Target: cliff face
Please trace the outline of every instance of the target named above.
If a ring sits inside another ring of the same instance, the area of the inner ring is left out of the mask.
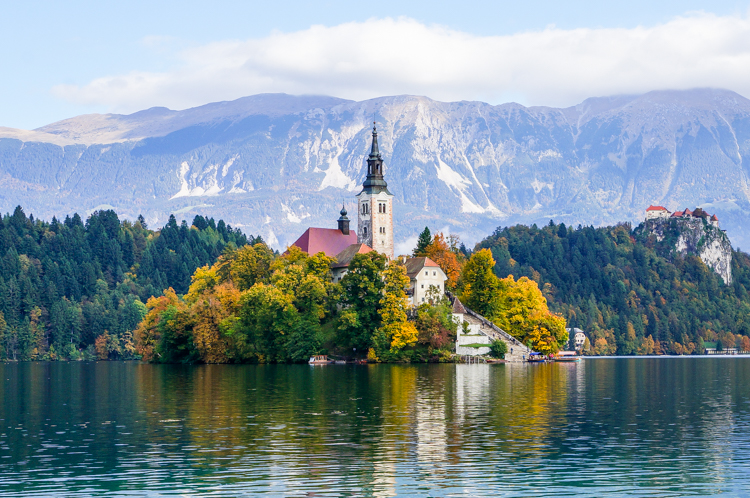
[[[688,217],[664,220],[650,220],[645,222],[644,226],[647,233],[654,234],[659,242],[665,241],[673,247],[674,252],[683,256],[690,254],[698,256],[706,266],[712,269],[723,279],[724,283],[728,285],[732,283],[732,248],[731,243],[725,232],[707,222],[703,218]]]

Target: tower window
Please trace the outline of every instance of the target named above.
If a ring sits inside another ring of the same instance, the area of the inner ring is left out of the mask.
[[[367,227],[364,227],[363,229],[363,233],[366,237],[367,233]]]
[[[369,210],[368,208],[368,204],[367,203],[363,203],[362,206],[362,214],[368,214]]]
[[[378,208],[379,213],[386,213],[386,204],[384,203],[379,203]]]

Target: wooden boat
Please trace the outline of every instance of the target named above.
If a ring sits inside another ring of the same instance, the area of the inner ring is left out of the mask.
[[[530,353],[526,360],[527,362],[534,363],[543,363],[549,360],[548,359],[545,355],[535,352],[531,352],[533,353]]]
[[[328,355],[315,355],[310,358],[308,362],[311,365],[323,365],[330,364],[334,363],[333,360],[329,360],[327,356]]]
[[[558,362],[581,362],[581,357],[577,355],[576,351],[560,351],[554,356],[553,361]]]

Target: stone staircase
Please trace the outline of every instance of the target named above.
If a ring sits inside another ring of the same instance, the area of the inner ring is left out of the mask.
[[[462,321],[467,322],[473,336],[480,334],[488,338],[488,344],[495,340],[501,340],[505,342],[508,350],[505,356],[506,361],[513,362],[521,362],[528,357],[531,350],[515,338],[501,329],[485,318],[467,307],[460,302],[458,298],[449,293],[447,295],[451,299],[454,317]],[[461,334],[461,328],[459,325],[459,335],[457,338],[457,353],[464,355],[476,355],[487,354],[488,350],[484,348],[473,348],[461,347],[464,342],[461,337],[468,338],[468,336]],[[478,343],[475,339],[465,341],[468,343]]]

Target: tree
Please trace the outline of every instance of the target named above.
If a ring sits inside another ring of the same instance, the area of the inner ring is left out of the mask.
[[[383,296],[384,281],[382,277],[386,263],[386,256],[373,251],[368,253],[355,255],[349,266],[349,270],[340,282],[340,289],[339,302],[343,309],[337,320],[337,328],[339,332],[338,343],[348,350],[355,348],[363,353],[373,346],[373,333],[381,327],[380,301]]]
[[[249,289],[258,282],[267,283],[271,274],[271,263],[273,259],[273,252],[264,244],[260,243],[253,246],[246,246],[238,250],[234,255],[230,264],[230,271],[232,279],[241,291]],[[299,249],[294,247],[289,250]]]
[[[499,299],[500,283],[493,270],[495,262],[489,249],[483,249],[473,254],[465,266],[462,278],[463,282],[463,289],[461,295],[461,301],[474,311],[492,320],[499,311],[500,307]]]
[[[507,353],[507,345],[504,341],[500,340],[494,340],[490,345],[490,349],[491,355],[495,358],[503,359]]]
[[[536,282],[525,277],[520,278],[517,282],[512,275],[500,280],[497,300],[499,304],[498,311],[492,319],[501,328],[518,339],[525,344],[531,344],[532,349],[545,354],[556,353],[568,340],[564,317],[550,312],[547,306],[547,301],[540,291]]]
[[[404,348],[414,346],[418,338],[418,332],[413,323],[409,322],[406,311],[409,305],[404,289],[409,285],[409,279],[404,266],[395,261],[390,261],[383,272],[384,284],[384,292],[379,304],[380,308],[379,312],[381,321],[381,326],[377,331],[374,342],[376,354],[382,359],[387,355],[396,360]]]
[[[440,349],[444,348],[450,344],[451,340],[455,337],[457,329],[457,324],[452,318],[450,302],[444,295],[433,300],[433,304],[423,304],[419,306],[415,323],[418,333],[418,340],[419,344],[427,345],[432,349]]]
[[[431,233],[428,227],[425,228],[418,237],[417,244],[414,250],[413,256],[418,257],[422,257],[426,255],[426,249],[432,241]]]
[[[456,254],[450,247],[442,233],[438,233],[434,237],[433,241],[424,250],[425,255],[437,263],[446,275],[448,279],[445,286],[450,289],[456,289],[461,271],[461,267],[458,261]]]

